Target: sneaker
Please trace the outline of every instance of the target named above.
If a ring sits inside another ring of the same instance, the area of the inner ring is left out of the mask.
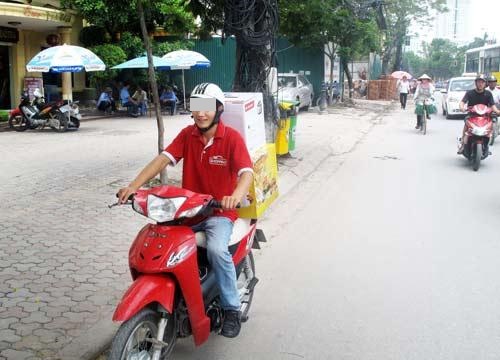
[[[415,128],[416,129],[420,129],[420,125],[416,125]]]
[[[238,336],[241,328],[241,324],[240,315],[239,311],[229,310],[225,310],[225,314],[221,334],[226,337],[231,338]]]

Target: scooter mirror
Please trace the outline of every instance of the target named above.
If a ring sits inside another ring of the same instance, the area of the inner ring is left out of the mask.
[[[39,89],[37,88],[36,88],[33,93],[34,96],[38,98],[42,97],[42,95]]]

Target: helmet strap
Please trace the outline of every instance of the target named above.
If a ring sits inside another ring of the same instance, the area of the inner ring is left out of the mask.
[[[197,124],[196,126],[200,132],[202,134],[207,132],[214,126],[219,123],[221,114],[223,113],[223,110],[221,110],[217,109],[216,113],[212,122],[209,126],[205,128],[200,128]]]

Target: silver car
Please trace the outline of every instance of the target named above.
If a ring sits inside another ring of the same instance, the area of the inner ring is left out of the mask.
[[[278,101],[299,101],[299,108],[307,108],[313,104],[314,93],[312,84],[307,79],[304,75],[293,73],[278,73]]]

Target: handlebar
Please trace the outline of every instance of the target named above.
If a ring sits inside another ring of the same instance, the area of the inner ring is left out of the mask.
[[[131,194],[128,198],[126,202],[125,203],[121,203],[118,201],[114,203],[108,205],[108,209],[109,207],[110,209],[116,206],[125,205],[132,205],[134,197],[135,194]],[[118,194],[119,193],[115,194],[118,199]]]
[[[134,198],[135,194],[131,194],[125,203],[116,202],[108,205],[108,208],[112,208],[116,206],[125,205],[132,205]],[[207,206],[212,208],[221,209],[222,209],[222,205],[221,202],[214,199],[212,199],[208,204]],[[237,204],[236,208],[241,208],[241,204]],[[118,194],[116,194],[116,197],[118,197]]]

